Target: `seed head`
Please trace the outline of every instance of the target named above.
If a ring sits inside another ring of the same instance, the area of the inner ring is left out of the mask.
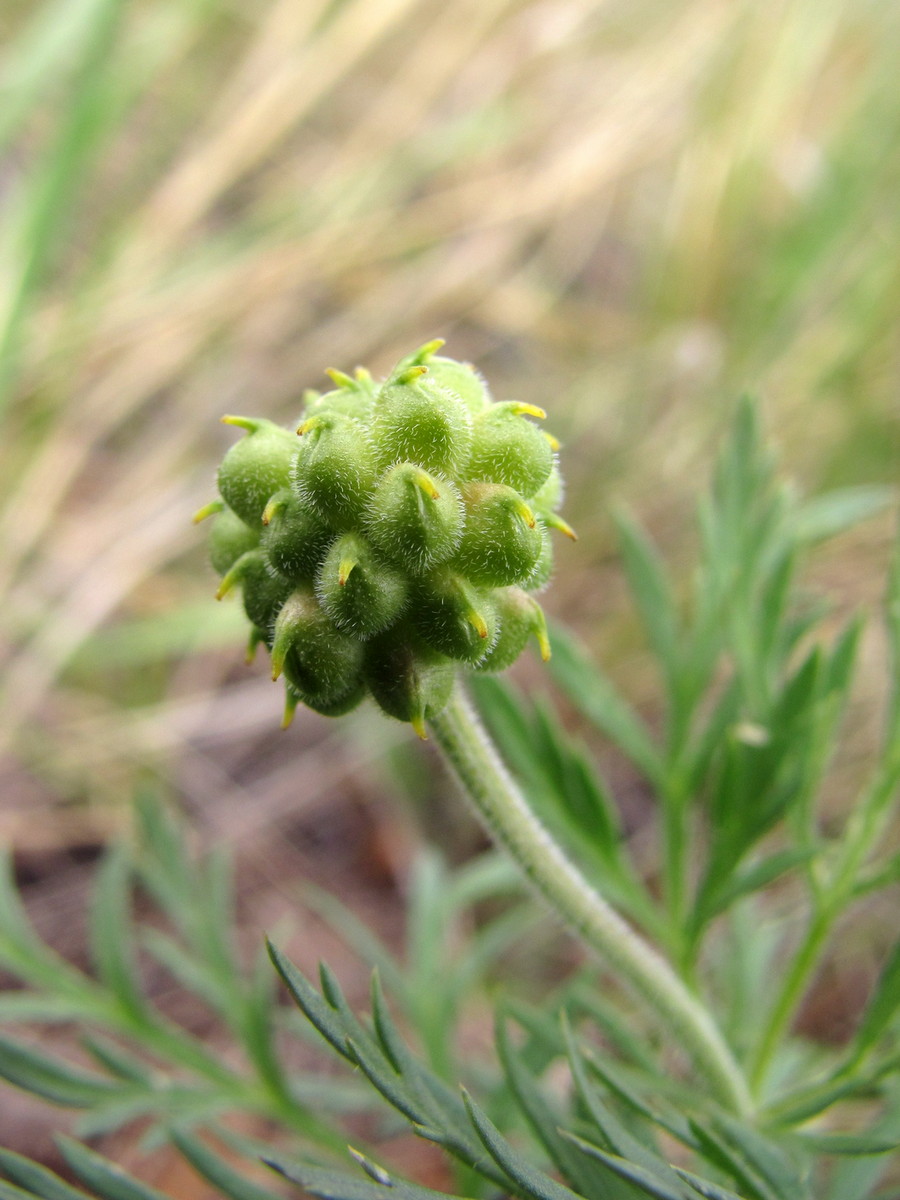
[[[383,384],[359,367],[353,375],[329,369],[332,391],[303,393],[304,413],[295,433],[260,418],[223,417],[247,432],[227,453],[218,472],[220,497],[196,514],[198,520],[211,515],[210,558],[220,576],[219,597],[239,587],[250,626],[250,652],[261,642],[271,650],[273,676],[286,679],[285,727],[300,703],[331,717],[353,709],[367,694],[389,715],[409,723],[424,737],[427,722],[447,704],[457,672],[505,670],[534,636],[543,659],[550,657],[545,619],[534,593],[548,582],[554,566],[550,530],[575,535],[556,511],[563,499],[556,440],[542,429],[543,410],[528,404],[492,401],[486,383],[472,366],[436,354],[444,342],[434,339],[400,361]]]

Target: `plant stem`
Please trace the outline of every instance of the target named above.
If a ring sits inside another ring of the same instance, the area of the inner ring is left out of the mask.
[[[752,1102],[743,1074],[706,1008],[688,989],[661,955],[643,940],[589,884],[536,817],[501,760],[459,684],[446,708],[429,722],[434,737],[463,786],[465,792],[485,826],[513,857],[527,878],[560,917],[631,986],[632,990],[660,1017],[699,1071],[705,1073],[722,1103],[743,1116],[752,1112]]]
[[[753,1062],[751,1073],[751,1083],[757,1093],[764,1083],[768,1069],[784,1035],[792,1025],[798,1008],[806,992],[810,977],[818,965],[831,928],[832,914],[823,910],[813,917],[788,971],[781,990],[773,1007]]]

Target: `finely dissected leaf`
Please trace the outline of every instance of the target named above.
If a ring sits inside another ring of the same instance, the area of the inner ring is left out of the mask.
[[[746,1198],[718,1184],[702,1178],[682,1168],[675,1167],[676,1172],[683,1179],[705,1200],[746,1200]]]
[[[692,1126],[708,1158],[731,1174],[752,1200],[808,1200],[811,1195],[806,1178],[790,1161],[780,1148],[747,1125],[720,1113],[703,1124],[692,1120]]]
[[[616,691],[611,683],[589,660],[587,655],[567,633],[555,626],[551,631],[553,650],[550,668],[556,680],[579,710],[626,754],[650,782],[658,786],[664,782],[665,774],[660,757],[643,723]]]
[[[142,878],[162,908],[177,922],[178,915],[185,913],[193,893],[192,884],[194,876],[187,854],[187,840],[158,795],[143,790],[136,793],[135,810],[138,821],[139,841],[142,851],[138,865]]]
[[[205,1142],[181,1129],[169,1129],[169,1138],[191,1165],[220,1192],[232,1200],[281,1200],[279,1193],[268,1189],[249,1179],[237,1171]]]
[[[603,1139],[614,1153],[645,1173],[647,1177],[656,1179],[659,1186],[668,1190],[663,1193],[667,1200],[693,1200],[690,1191],[665,1160],[634,1136],[602,1101],[597,1090],[588,1077],[583,1060],[570,1025],[567,1020],[564,1025],[569,1060],[576,1088],[590,1118]]]
[[[128,1081],[147,1086],[152,1085],[153,1075],[146,1064],[114,1042],[107,1038],[87,1033],[81,1040],[83,1044],[97,1061],[111,1074]]]
[[[488,1117],[471,1098],[468,1093],[463,1092],[465,1103],[474,1127],[485,1148],[500,1168],[525,1194],[538,1200],[575,1200],[578,1194],[535,1168],[503,1137]]]
[[[113,993],[125,1011],[139,1017],[144,1015],[147,1006],[139,983],[133,951],[134,933],[130,920],[130,867],[123,849],[119,847],[108,850],[97,876],[91,914],[91,948],[95,968],[100,978]]]
[[[807,1183],[803,1174],[775,1142],[759,1133],[748,1123],[741,1122],[725,1113],[718,1113],[713,1121],[718,1130],[774,1189],[788,1200],[798,1200],[808,1194]]]
[[[876,1200],[875,1188],[879,1179],[884,1173],[887,1162],[884,1158],[871,1156],[859,1157],[841,1157],[836,1161],[825,1200]],[[894,1088],[887,1105],[887,1111],[868,1132],[872,1136],[882,1137],[886,1140],[900,1139],[900,1091]],[[891,1193],[878,1193],[878,1200],[891,1200]]]
[[[25,1190],[22,1194],[38,1196],[43,1200],[85,1200],[85,1194],[59,1178],[55,1173],[25,1157],[5,1148],[0,1147],[0,1170],[11,1180]]]
[[[72,1022],[84,1022],[97,1019],[101,1012],[94,997],[87,995],[81,999],[67,995],[48,995],[36,993],[30,990],[0,995],[0,1022],[4,1024],[22,1022],[48,1024]]]
[[[72,1139],[59,1136],[57,1142],[67,1162],[75,1174],[103,1200],[169,1200],[163,1193],[133,1178],[124,1169]]]
[[[344,1025],[332,1007],[328,1005],[302,974],[271,942],[267,941],[268,951],[275,967],[293,998],[304,1014],[319,1032],[342,1057],[347,1057],[346,1032]]]
[[[773,1190],[751,1165],[735,1149],[709,1129],[696,1122],[692,1122],[694,1132],[707,1160],[722,1171],[732,1176],[749,1200],[790,1200],[787,1196]]]
[[[559,1171],[583,1196],[602,1195],[605,1181],[602,1175],[592,1169],[592,1164],[586,1163],[581,1155],[572,1152],[572,1148],[559,1133],[560,1114],[553,1109],[543,1095],[538,1082],[526,1068],[511,1043],[506,1022],[499,1015],[496,1024],[496,1044],[507,1081],[521,1110],[526,1117],[534,1133]]]
[[[78,1004],[96,997],[98,991],[83,974],[47,946],[35,933],[29,921],[16,886],[12,856],[0,846],[0,962],[20,979],[37,987],[46,987],[58,996],[67,995]]]
[[[814,850],[802,848],[788,848],[777,852],[743,870],[735,872],[730,880],[726,880],[707,902],[705,909],[705,917],[710,918],[723,911],[741,897],[763,889],[780,877],[797,867],[809,862],[814,856]]]
[[[422,1135],[440,1144],[468,1164],[498,1182],[504,1182],[483,1160],[477,1141],[462,1118],[459,1099],[445,1084],[415,1060],[397,1034],[380,999],[376,984],[375,1001],[379,1005],[376,1025],[377,1041],[363,1026],[348,1007],[334,974],[323,964],[320,969],[324,999],[290,961],[269,943],[272,961],[298,1005],[321,1034],[341,1055],[360,1068],[381,1096],[408,1119]]]
[[[277,979],[263,947],[260,947],[254,969],[247,982],[240,1028],[241,1040],[249,1057],[261,1077],[276,1094],[289,1101],[291,1091],[275,1045],[275,1010]]]
[[[149,1116],[170,1115],[176,1104],[172,1096],[161,1092],[142,1091],[115,1100],[94,1106],[75,1122],[74,1132],[77,1137],[86,1140],[116,1131],[136,1120]]]
[[[57,1104],[77,1108],[87,1108],[98,1102],[123,1094],[122,1087],[94,1074],[89,1074],[22,1044],[0,1037],[0,1075],[11,1083]]]
[[[887,1030],[900,1008],[900,940],[897,940],[882,969],[877,983],[868,1002],[854,1040],[852,1054],[855,1059],[860,1059],[872,1049]]]
[[[630,588],[654,651],[659,660],[666,678],[671,702],[675,702],[681,677],[683,639],[674,600],[662,561],[649,539],[632,518],[622,510],[615,514],[620,546]]]
[[[602,1163],[622,1179],[635,1186],[642,1194],[658,1200],[696,1200],[696,1189],[689,1187],[673,1169],[675,1187],[662,1180],[657,1172],[608,1151],[564,1129],[561,1134],[586,1155]]]
[[[612,1094],[634,1112],[642,1117],[652,1125],[654,1124],[665,1130],[688,1147],[696,1149],[697,1145],[687,1120],[676,1113],[669,1113],[663,1116],[649,1107],[622,1076],[622,1073],[607,1060],[601,1060],[598,1055],[582,1049],[581,1056],[588,1069],[595,1074]]]
[[[890,1138],[876,1134],[856,1133],[839,1133],[819,1134],[804,1132],[797,1135],[799,1140],[805,1145],[819,1153],[826,1155],[858,1157],[877,1156],[896,1152],[900,1147],[900,1138],[896,1137]]]
[[[216,1010],[220,1010],[223,990],[219,981],[212,976],[206,963],[173,937],[156,929],[142,930],[142,942],[148,952],[182,985]]]
[[[33,1200],[34,1193],[24,1191],[21,1189],[0,1179],[0,1200]]]
[[[271,1156],[264,1161],[289,1179],[299,1184],[307,1192],[324,1200],[459,1200],[459,1198],[406,1182],[384,1173],[390,1183],[378,1183],[339,1172],[306,1165],[277,1156]]]

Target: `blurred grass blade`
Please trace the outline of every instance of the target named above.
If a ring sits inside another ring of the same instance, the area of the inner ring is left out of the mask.
[[[104,19],[104,10],[109,7],[109,0],[56,0],[36,8],[29,22],[14,39],[8,40],[0,66],[0,151],[4,150],[35,106],[46,99],[49,79],[58,83],[65,80],[66,72],[84,51],[84,47]]]
[[[90,158],[107,129],[105,106],[107,86],[115,59],[112,50],[125,4],[124,0],[98,0],[88,11],[90,24],[86,31],[82,55],[70,87],[69,103],[61,107],[59,130],[34,170],[20,202],[21,226],[14,251],[17,258],[6,297],[0,295],[0,414],[9,398],[9,389],[16,370],[23,326],[31,301],[41,285],[66,223],[62,215],[70,213]]]
[[[887,486],[873,485],[861,485],[832,491],[806,501],[796,511],[791,522],[793,535],[800,541],[809,542],[825,540],[849,529],[890,506],[896,498],[896,489]]]
[[[85,1200],[85,1193],[66,1183],[51,1171],[27,1158],[8,1149],[0,1147],[0,1170],[11,1180],[29,1193],[44,1200]]]

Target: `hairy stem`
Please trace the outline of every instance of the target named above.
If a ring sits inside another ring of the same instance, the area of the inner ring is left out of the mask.
[[[556,912],[632,989],[664,1023],[699,1071],[707,1076],[719,1099],[736,1113],[749,1114],[753,1106],[743,1074],[706,1008],[688,989],[661,955],[641,938],[589,884],[536,817],[504,765],[458,684],[446,709],[429,723],[433,735],[463,786],[466,795],[493,836],[510,853],[530,882]]]

